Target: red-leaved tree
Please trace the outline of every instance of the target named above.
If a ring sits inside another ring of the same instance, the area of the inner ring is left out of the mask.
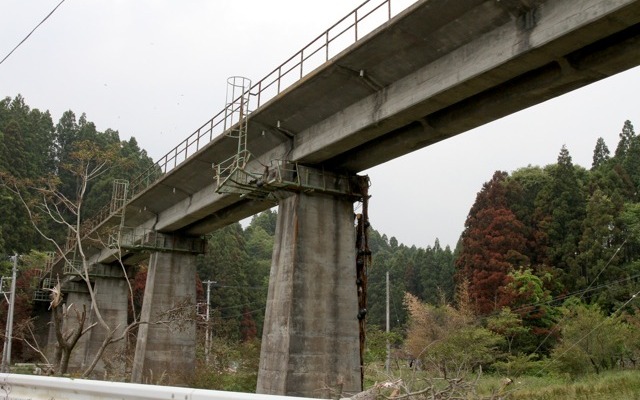
[[[510,299],[507,292],[501,290],[509,281],[508,274],[515,268],[529,264],[526,255],[526,240],[524,227],[509,207],[505,188],[506,172],[497,171],[491,180],[483,185],[482,189],[478,194],[465,223],[465,229],[462,234],[462,249],[456,262],[457,272],[457,278],[459,282],[466,279],[469,283],[469,292],[477,313],[485,315],[510,303]]]

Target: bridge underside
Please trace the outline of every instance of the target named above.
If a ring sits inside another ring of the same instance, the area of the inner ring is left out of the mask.
[[[640,0],[581,0],[516,1],[470,0],[452,2],[445,0],[420,0],[404,12],[350,47],[250,114],[247,134],[248,150],[254,157],[247,167],[259,173],[274,160],[287,160],[332,171],[356,173],[633,67],[640,63]],[[237,149],[237,141],[221,135],[158,182],[128,202],[126,225],[199,236],[272,207],[276,203],[217,192],[212,167],[232,157]]]
[[[258,173],[274,160],[283,160],[338,173],[356,173],[607,77],[640,64],[640,1],[636,0],[421,0],[250,114],[248,128],[248,151],[255,156],[245,167]],[[263,392],[317,396],[317,390],[343,383],[347,391],[359,384],[359,370],[350,357],[358,351],[352,336],[357,334],[354,267],[353,220],[345,204],[335,199],[324,205],[326,194],[299,193],[280,201],[278,228],[279,241],[274,252],[259,388]],[[200,236],[272,207],[276,203],[232,193],[218,193],[212,167],[232,157],[237,149],[234,138],[220,136],[127,203],[125,226],[184,236]],[[114,254],[107,250],[95,253],[95,262],[107,260]],[[332,359],[340,351],[340,360]]]

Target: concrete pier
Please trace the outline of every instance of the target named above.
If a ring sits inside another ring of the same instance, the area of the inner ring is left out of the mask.
[[[196,275],[195,254],[172,252],[153,252],[150,259],[145,291],[140,319],[142,323],[139,327],[131,381],[138,383],[155,383],[163,376],[163,383],[176,384],[185,384],[193,375],[195,368],[196,329],[195,322],[196,286],[195,279]],[[167,322],[158,324],[159,320]]]
[[[253,155],[244,168],[250,178],[271,176],[273,162],[285,160],[297,168],[283,171],[301,182],[297,166],[355,174],[626,70],[640,65],[640,0],[507,0],[417,0],[407,9],[365,35],[317,67],[318,57],[306,57],[308,49],[299,53],[302,64],[283,74],[271,74],[251,90],[259,104],[252,104],[246,136]],[[329,388],[350,392],[359,390],[357,319],[352,213],[350,201],[309,192],[282,200],[273,260],[257,390],[264,393],[330,397]],[[217,132],[229,115],[222,111],[160,160],[147,178],[158,178],[148,186],[135,182],[120,219],[111,214],[82,239],[92,263],[113,262],[117,249],[99,249],[90,244],[96,234],[118,226],[141,232],[162,232],[163,241],[130,242],[131,251],[175,250],[173,235],[199,237],[273,207],[273,202],[260,200],[262,179],[247,179],[246,185],[237,185],[245,196],[221,191],[212,179],[213,170],[239,153],[233,136]],[[169,381],[180,383],[178,374],[189,375],[194,369],[195,325],[177,329],[144,323],[140,326],[132,381],[156,382],[165,370]],[[155,252],[152,256],[142,318],[152,324],[160,312],[195,300],[194,255]],[[65,261],[60,257],[51,268],[57,271]],[[329,39],[317,54],[329,53]],[[303,190],[329,189],[323,184]],[[139,256],[123,260],[134,265]],[[181,251],[201,251],[186,245]]]
[[[67,284],[67,291],[65,292],[63,308],[68,309],[67,313],[69,316],[63,321],[63,332],[69,329],[77,329],[76,311],[81,313],[84,307],[86,307],[86,321],[84,325],[85,328],[92,323],[92,309],[90,296],[84,282],[74,282],[71,284]],[[84,368],[91,335],[89,331],[79,339],[70,356],[69,361],[69,370],[81,372]],[[58,344],[55,332],[55,327],[52,322],[50,330],[50,339],[52,355],[54,354]]]
[[[263,335],[257,389],[257,393],[323,398],[336,397],[335,391],[358,393],[361,388],[359,357],[359,340],[356,280],[353,205],[350,200],[323,194],[301,194],[292,196],[280,202]]]
[[[121,266],[97,264],[93,266],[90,271],[91,278],[98,308],[109,329],[116,329],[115,336],[120,336],[127,324],[129,290]],[[85,282],[80,280],[74,280],[65,284],[65,307],[70,307],[69,313],[81,312],[84,305],[87,313],[85,328],[95,323],[97,325],[81,337],[71,354],[69,365],[70,370],[83,372],[92,362],[107,334],[105,327],[99,323]],[[103,356],[94,369],[92,376],[100,378],[105,377],[105,361],[110,362],[109,357]],[[117,355],[123,350],[124,342],[110,345],[108,352],[111,355]],[[49,341],[52,355],[57,344],[54,328],[52,323],[49,336]],[[71,314],[66,324],[76,324],[75,315]]]
[[[99,265],[93,267],[92,271],[96,301],[101,315],[111,330],[115,330],[113,338],[121,336],[127,324],[129,296],[129,288],[122,269],[120,265]],[[123,352],[127,341],[121,341],[110,345],[91,375],[96,378],[102,378],[112,376],[124,376],[124,357]],[[97,353],[108,333],[106,328],[99,324],[90,331],[89,341],[86,347],[82,366],[88,367]],[[98,322],[94,312],[90,313],[90,322]]]

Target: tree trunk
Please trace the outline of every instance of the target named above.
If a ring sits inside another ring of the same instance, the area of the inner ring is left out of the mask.
[[[340,400],[376,400],[380,398],[392,398],[398,396],[400,393],[400,388],[402,384],[402,380],[401,379],[391,382],[386,382],[378,383],[366,390],[347,398],[343,398]]]
[[[59,366],[59,370],[58,375],[62,375],[66,373],[67,373],[70,357],[71,353],[71,349],[66,348],[62,350],[61,355],[62,355]]]
[[[54,327],[58,344],[58,349],[56,352],[56,359],[57,363],[56,374],[61,375],[67,372],[71,353],[75,347],[79,339],[84,332],[84,326],[86,319],[86,306],[83,305],[83,312],[76,312],[77,325],[68,336],[63,333],[64,324],[63,305],[58,303],[59,304],[53,305],[54,321]]]
[[[62,350],[59,344],[56,347],[53,361],[54,371],[58,371],[61,363],[62,354]]]

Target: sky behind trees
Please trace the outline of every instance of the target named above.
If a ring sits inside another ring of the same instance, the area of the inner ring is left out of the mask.
[[[0,93],[2,97],[21,94],[31,107],[50,111],[55,121],[69,108],[78,114],[85,112],[101,132],[109,128],[119,130],[122,140],[134,136],[154,160],[160,158],[224,106],[226,78],[239,74],[257,81],[361,3],[357,0],[275,0],[268,2],[257,0],[212,1],[196,0],[176,1],[162,0],[93,0],[89,2],[67,0],[19,49],[0,66]],[[529,165],[545,165],[555,162],[562,146],[566,145],[575,163],[589,168],[597,138],[602,136],[610,149],[614,148],[625,119],[640,126],[640,110],[637,100],[640,83],[640,67],[629,71],[366,171],[372,179],[370,214],[373,228],[408,245],[427,246],[439,237],[441,244],[455,246],[477,192],[496,170],[510,171]],[[0,58],[4,56],[58,4],[59,0],[40,0],[33,2],[6,0],[0,7]],[[398,11],[413,1],[393,0]]]

